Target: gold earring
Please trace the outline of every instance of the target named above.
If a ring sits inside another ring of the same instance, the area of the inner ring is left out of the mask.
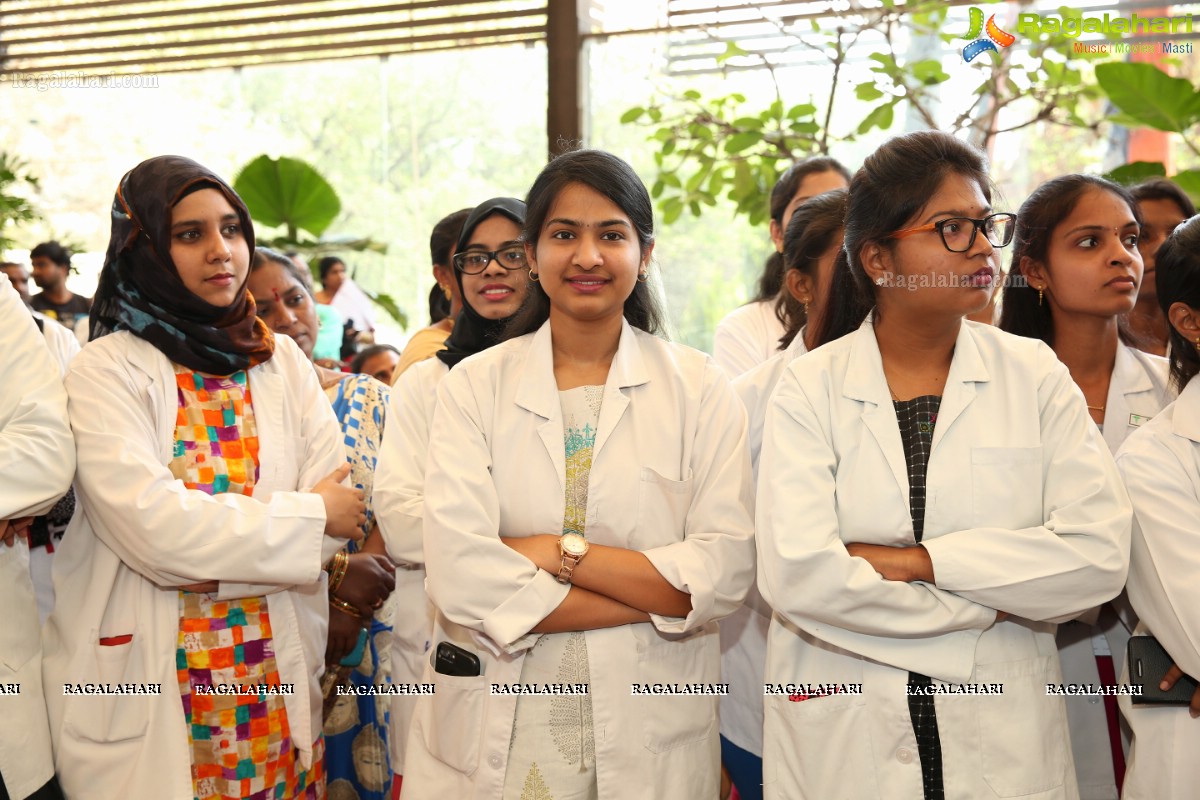
[[[1200,337],[1197,337],[1196,341],[1195,342],[1195,346],[1197,350],[1198,353],[1200,353]]]
[[[804,314],[807,318],[809,311],[809,303],[807,302],[802,302],[802,306]]]
[[[448,285],[438,283],[439,287],[443,293],[446,300],[452,300],[452,294],[450,289]]]
[[[1043,304],[1044,292],[1043,288],[1038,288],[1038,297],[1039,301],[1038,304],[1040,308]]]
[[[528,277],[531,282],[538,282],[540,277],[538,273],[532,270],[529,270]]]

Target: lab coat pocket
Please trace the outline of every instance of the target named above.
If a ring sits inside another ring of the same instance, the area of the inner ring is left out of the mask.
[[[637,628],[638,672],[639,685],[631,690],[638,695],[638,707],[643,720],[643,746],[652,753],[659,753],[703,741],[716,734],[719,695],[707,693],[719,691],[720,660],[719,637],[715,630],[707,629],[683,637],[661,634],[647,624]],[[678,692],[690,688],[695,694]]]
[[[40,650],[41,634],[32,585],[29,578],[28,552],[23,543],[18,542],[10,551],[0,554],[0,579],[6,583],[5,618],[0,635],[0,667],[13,673],[20,671]]]
[[[976,683],[998,683],[1003,685],[1003,697],[973,697],[978,713],[983,777],[998,797],[1017,797],[1049,791],[1063,785],[1068,763],[1066,746],[1068,739],[1065,706],[1061,697],[1046,695],[1046,685],[1059,682],[1058,655],[1053,655],[1020,661],[977,665]]]
[[[62,687],[63,693],[73,695],[66,702],[64,727],[80,739],[100,743],[112,743],[137,739],[145,735],[149,717],[150,702],[160,702],[153,696],[146,694],[116,694],[103,692],[141,687],[147,690],[163,691],[162,684],[146,685],[139,634],[134,633],[130,642],[117,645],[93,644],[83,649],[77,661],[78,668],[71,670],[70,677],[75,683]],[[98,633],[93,631],[89,641],[98,642]]]
[[[430,670],[427,674],[434,684],[434,695],[420,698],[413,724],[418,727],[425,746],[431,755],[453,769],[470,776],[477,768],[480,738],[482,732],[485,692],[488,685],[486,676],[448,676]]]
[[[682,480],[668,479],[650,467],[642,467],[638,487],[638,509],[637,526],[631,548],[643,550],[682,541],[687,514],[691,505],[693,488],[692,472],[690,468]]]
[[[971,449],[971,478],[973,523],[979,527],[1003,527],[1016,529],[1043,525],[1044,521],[1042,490],[1042,447],[980,447]]]
[[[767,796],[778,798],[843,798],[853,800],[879,797],[865,695],[835,694],[796,702],[785,696],[767,697],[765,705],[764,767],[764,786]]]

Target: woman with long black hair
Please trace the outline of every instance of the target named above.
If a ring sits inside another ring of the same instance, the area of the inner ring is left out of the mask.
[[[507,341],[457,365],[440,384],[427,465],[423,513],[427,585],[436,613],[433,662],[426,674],[437,692],[418,698],[405,765],[404,797],[488,800],[528,797],[619,798],[630,794],[681,800],[717,796],[719,771],[717,717],[720,665],[716,620],[734,611],[750,584],[753,560],[744,411],[718,366],[704,354],[657,338],[661,322],[650,281],[654,217],[648,191],[628,164],[607,152],[584,150],[560,155],[545,168],[528,191],[524,246],[533,287]],[[678,685],[703,687],[697,692],[660,691]]]
[[[963,318],[987,305],[999,268],[997,249],[1010,242],[1015,215],[993,209],[985,161],[980,151],[948,134],[926,131],[891,139],[866,159],[850,184],[844,239],[849,268],[875,309],[856,331],[791,362],[768,408],[756,511],[760,590],[774,612],[769,633],[764,759],[765,796],[774,800],[808,798],[961,800],[1028,795],[1073,800],[1077,794],[1062,699],[1047,695],[1046,685],[1061,683],[1053,624],[1118,594],[1126,574],[1130,509],[1114,465],[1066,371],[1047,347]]]

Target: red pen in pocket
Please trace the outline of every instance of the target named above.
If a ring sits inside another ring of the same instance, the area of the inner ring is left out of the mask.
[[[99,646],[118,646],[130,643],[134,635],[130,634],[121,635],[106,637],[101,637],[99,640]]]

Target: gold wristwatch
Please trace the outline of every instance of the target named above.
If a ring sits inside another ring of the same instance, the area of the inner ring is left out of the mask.
[[[570,583],[573,571],[589,550],[589,544],[586,538],[576,533],[569,533],[561,536],[559,540],[559,546],[561,557],[561,566],[556,578],[559,583],[566,584]]]

